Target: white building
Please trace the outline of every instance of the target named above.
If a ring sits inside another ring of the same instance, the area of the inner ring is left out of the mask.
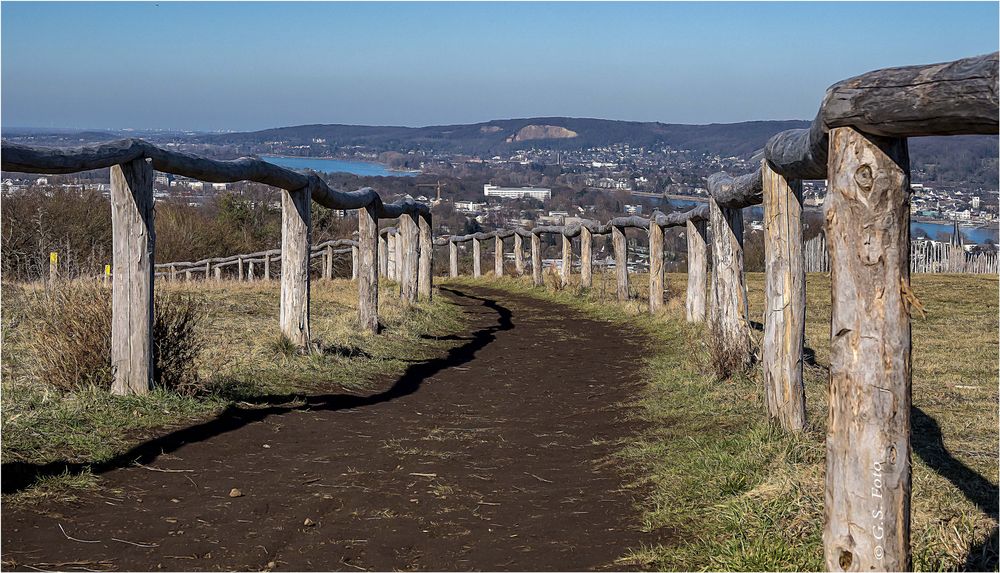
[[[490,196],[513,199],[531,198],[541,200],[546,200],[551,198],[551,189],[538,187],[501,187],[489,184],[484,185],[484,195],[488,197]]]

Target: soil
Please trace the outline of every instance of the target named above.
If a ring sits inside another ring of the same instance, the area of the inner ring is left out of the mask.
[[[451,338],[457,346],[440,358],[412,364],[401,377],[380,381],[381,392],[367,395],[336,394],[309,396],[304,403],[233,407],[205,423],[178,430],[134,449],[127,461],[101,470],[100,488],[83,500],[12,509],[2,515],[4,569],[122,570],[577,570],[630,568],[621,558],[634,548],[659,541],[667,532],[641,533],[638,505],[642,491],[628,486],[631,478],[610,458],[617,444],[642,430],[638,422],[629,420],[627,403],[641,389],[640,359],[645,341],[637,332],[589,319],[566,307],[504,292],[464,286],[441,290],[467,314],[467,331]]]

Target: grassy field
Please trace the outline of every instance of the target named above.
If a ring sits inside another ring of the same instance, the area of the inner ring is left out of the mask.
[[[410,361],[436,356],[454,342],[436,341],[434,336],[455,333],[461,326],[459,309],[439,299],[404,310],[393,284],[383,283],[380,314],[385,331],[375,337],[361,332],[356,326],[356,285],[348,280],[314,281],[311,291],[311,329],[321,351],[305,356],[287,352],[278,337],[279,291],[278,282],[157,282],[157,289],[192,297],[203,315],[199,330],[205,344],[196,361],[203,390],[192,397],[160,389],[142,397],[113,397],[105,390],[87,386],[70,392],[57,391],[33,372],[29,341],[32,325],[25,312],[36,286],[5,284],[3,309],[2,458],[5,465],[11,462],[42,464],[55,461],[98,463],[109,460],[136,444],[180,426],[212,416],[233,403],[245,408],[287,393],[286,401],[295,402],[298,395],[342,389],[364,391],[376,378],[402,372]],[[68,499],[97,480],[87,471],[47,478],[20,493],[4,496],[4,503],[21,503],[57,496]]]
[[[524,279],[488,279],[488,284],[531,294],[577,307],[603,320],[640,326],[652,341],[646,360],[649,383],[636,408],[649,427],[639,440],[622,444],[618,459],[642,493],[645,530],[669,528],[677,544],[635,548],[620,564],[667,570],[823,570],[821,535],[823,516],[824,458],[829,354],[830,280],[820,273],[807,277],[806,347],[816,356],[805,372],[810,429],[799,436],[786,435],[765,420],[760,371],[719,383],[712,376],[704,328],[684,322],[683,300],[686,275],[669,274],[666,285],[672,296],[662,316],[649,317],[644,302],[649,278],[639,275],[632,279],[639,299],[622,306],[614,302],[613,277],[595,276],[595,287],[586,293],[572,286],[559,290],[553,277],[546,277],[546,288],[534,288]],[[913,431],[912,548],[917,570],[997,569],[998,397],[998,286],[997,277],[958,275],[915,275],[911,288],[926,308],[927,316],[913,319]],[[763,310],[763,275],[748,274],[752,320],[760,321]]]

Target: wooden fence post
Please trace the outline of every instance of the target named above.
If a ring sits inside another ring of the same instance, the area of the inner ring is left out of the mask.
[[[531,238],[531,250],[532,272],[533,284],[536,286],[543,286],[542,269],[541,249],[540,242],[540,235],[536,233],[532,233]]]
[[[616,226],[612,226],[612,238],[616,264],[617,290],[617,297],[619,302],[626,302],[630,295],[629,290],[627,260],[627,251],[626,236],[623,228]]]
[[[296,191],[282,190],[282,237],[281,260],[280,328],[282,333],[296,346],[306,351],[310,350],[311,339],[309,303],[310,297],[310,280],[309,273],[311,230],[311,189],[307,187]]]
[[[458,244],[452,241],[449,241],[449,264],[450,276],[454,278],[459,276],[458,257]]]
[[[713,260],[711,314],[711,325],[715,338],[712,343],[719,345],[721,354],[729,359],[732,366],[749,365],[752,359],[750,347],[750,327],[748,319],[748,307],[743,255],[743,218],[741,209],[720,208],[714,199],[710,199],[710,208],[713,242]]]
[[[206,263],[205,266],[204,272],[205,280],[208,281],[211,277],[210,278],[211,272],[211,267],[210,263]],[[268,270],[266,264],[265,267],[265,272],[266,274]]]
[[[178,271],[176,267],[176,265],[172,264],[169,266],[170,272],[170,280],[172,281],[176,281],[178,277]],[[50,273],[51,275],[51,270]]]
[[[248,262],[247,276],[247,280],[251,282],[254,280],[254,264],[253,260]]]
[[[806,423],[805,394],[803,380],[803,351],[805,320],[805,274],[802,247],[802,185],[800,181],[788,181],[769,167],[765,160],[762,165],[763,189],[765,264],[765,306],[762,362],[765,392],[765,403],[769,417],[778,421],[784,429],[794,431],[804,430]]]
[[[515,272],[517,276],[523,276],[524,272],[523,242],[523,237],[519,234],[515,233],[514,238],[514,254]]]
[[[382,243],[379,239],[376,205],[372,203],[365,207],[358,209],[358,236],[357,277],[359,302],[358,307],[359,326],[362,330],[377,334],[379,326],[378,316],[379,258],[379,250]]]
[[[357,280],[359,275],[359,246],[355,245],[351,245],[352,265],[352,275],[351,280]],[[332,278],[332,271],[331,276]]]
[[[570,285],[570,280],[572,264],[572,239],[561,233],[562,243],[562,254],[561,277],[561,283],[562,287],[566,287]]]
[[[498,235],[494,235],[494,275],[498,278],[503,277],[503,239]]]
[[[111,363],[114,372],[111,392],[116,395],[147,394],[153,384],[153,315],[155,230],[154,223],[153,173],[151,161],[137,159],[127,163],[110,167],[113,243]]]
[[[378,276],[388,277],[388,236],[379,234],[378,237],[377,259],[378,265]]]
[[[649,248],[649,311],[654,314],[662,310],[664,303],[664,273],[663,254],[664,234],[663,229],[651,219],[648,232]]]
[[[418,289],[418,296],[428,302],[432,300],[433,274],[433,246],[432,223],[432,216],[429,212],[424,214],[419,215],[419,248]]]
[[[580,286],[584,288],[592,288],[593,283],[592,236],[591,230],[585,227],[581,227],[580,238],[580,258],[581,262],[580,277]]]
[[[824,547],[827,570],[874,571],[911,571],[910,536],[910,485],[911,338],[909,308],[909,160],[906,140],[871,136],[846,127],[830,129],[826,234],[832,262],[832,291],[829,418],[827,431]]]
[[[333,245],[327,245],[324,250],[324,256],[323,279],[328,280],[332,280],[333,270],[333,262],[334,258],[333,253]]]
[[[55,282],[58,278],[58,252],[50,252],[49,267],[49,282]]]
[[[400,293],[403,300],[409,303],[417,302],[418,246],[419,236],[418,224],[416,220],[417,216],[413,214],[405,213],[399,219],[399,233],[401,249],[401,257],[402,264],[400,282]]]
[[[473,246],[473,276],[477,278],[481,276],[481,250],[480,239],[476,238],[472,238]]]
[[[271,277],[271,271],[270,266],[271,258],[270,254],[264,254],[263,273],[263,277],[265,281],[270,281]],[[206,266],[206,277],[208,276],[207,265]]]
[[[237,276],[237,281],[241,281],[245,280],[244,271],[244,261],[241,256],[237,261],[237,269],[238,267]]]
[[[215,281],[220,282],[221,282],[222,278],[222,271],[221,267],[217,266],[213,269],[214,273],[214,277]]]
[[[190,282],[192,279],[192,272],[190,269],[186,269],[188,270],[185,270],[185,282]]]
[[[686,299],[686,321],[691,322],[703,322],[706,317],[707,265],[707,221],[692,221],[688,220],[686,224],[687,240],[687,269],[688,277]]]

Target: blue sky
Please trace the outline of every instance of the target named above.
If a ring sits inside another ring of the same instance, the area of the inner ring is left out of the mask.
[[[509,117],[572,116],[679,123],[705,123],[773,119],[812,119],[828,84],[880,67],[938,62],[998,50],[998,3],[421,3],[55,3],[3,2],[1,6],[2,120],[5,126],[243,130],[311,123],[337,123],[409,126],[476,122]]]

